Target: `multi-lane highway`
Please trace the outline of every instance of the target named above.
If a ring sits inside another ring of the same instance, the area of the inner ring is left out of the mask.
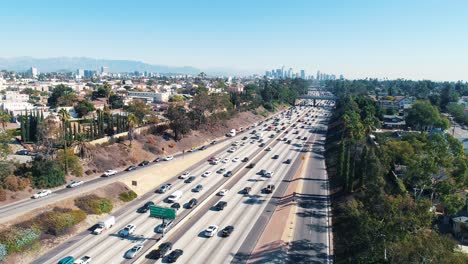
[[[33,263],[55,263],[67,256],[78,258],[86,255],[92,257],[92,263],[152,263],[156,261],[147,259],[149,251],[162,242],[172,241],[174,249],[178,248],[184,251],[178,262],[185,263],[226,263],[230,261],[250,232],[273,195],[261,192],[268,185],[278,186],[291,169],[291,165],[301,154],[302,146],[311,135],[312,129],[325,113],[322,109],[307,107],[297,107],[289,116],[285,114],[280,115],[276,126],[273,118],[232,139],[231,142],[240,141],[236,151],[231,153],[225,149],[215,155],[223,161],[214,166],[205,161],[194,165],[189,169],[190,175],[197,177],[192,183],[186,183],[180,179],[171,179],[172,189],[165,194],[149,193],[115,213],[116,225],[102,235],[93,235],[88,231],[79,234],[38,259]],[[165,198],[176,190],[182,191],[183,195],[179,203],[183,205],[193,198],[198,199],[198,206],[192,209],[181,208],[172,227],[163,238],[154,229],[162,222],[158,219],[150,218],[148,213],[140,214],[135,211],[147,201],[153,201],[156,205],[171,206],[164,202]],[[217,225],[220,230],[229,224],[235,227],[230,237],[224,238],[217,234],[210,238],[204,237],[204,230],[210,225]],[[124,258],[125,252],[138,243],[142,243],[145,247],[132,261]],[[128,224],[136,225],[136,232],[124,239],[118,236],[118,231]],[[220,201],[227,201],[227,207],[221,211],[213,210],[213,206]],[[274,172],[270,178],[263,177],[257,173],[262,169]],[[226,177],[216,171],[222,168],[234,172],[232,176]],[[252,130],[262,133],[263,142],[253,138]],[[229,189],[228,193],[222,197],[216,194],[222,189]],[[251,187],[251,192],[247,195],[239,193],[246,187]],[[203,191],[193,192],[194,186],[203,185]],[[249,169],[245,167],[252,162],[256,164],[254,168]],[[268,131],[269,126],[275,127],[278,131]],[[207,171],[212,172],[207,177],[201,176]],[[286,159],[291,159],[291,164],[284,163]],[[241,162],[246,157],[250,158],[248,162]]]

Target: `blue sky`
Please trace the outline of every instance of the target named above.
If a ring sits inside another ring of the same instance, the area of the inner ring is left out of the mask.
[[[292,0],[228,0],[116,1],[23,1],[4,1],[0,8],[0,23],[2,29],[0,43],[0,57],[32,56],[37,57],[82,56],[95,58],[140,60],[148,63],[183,66],[194,66],[202,69],[229,68],[246,71],[259,72],[284,65],[314,73],[318,70],[344,75],[351,78],[377,77],[444,80],[468,80],[468,1],[460,0]]]

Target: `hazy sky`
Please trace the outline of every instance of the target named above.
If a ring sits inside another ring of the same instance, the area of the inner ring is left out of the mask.
[[[1,36],[0,41],[0,57],[32,56],[37,57],[82,56],[97,58],[141,60],[148,63],[183,66],[194,66],[202,69],[217,68],[229,68],[259,72],[284,65],[314,73],[319,69],[323,72],[342,73],[348,78],[377,77],[444,80],[468,80],[468,1],[464,0],[242,0],[177,0],[87,1],[18,0],[1,2],[0,9]]]

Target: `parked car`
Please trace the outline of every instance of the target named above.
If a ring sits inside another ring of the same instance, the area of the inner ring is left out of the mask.
[[[103,175],[103,176],[107,177],[117,174],[117,171],[115,170],[106,170]]]
[[[173,251],[167,256],[167,262],[171,263],[176,262],[179,257],[183,255],[183,250],[179,249],[177,249]]]
[[[143,161],[138,165],[141,166],[147,166],[149,163],[149,161],[145,160]]]
[[[129,166],[126,170],[127,171],[131,171],[137,169],[137,167],[138,166],[133,165]]]
[[[73,188],[81,185],[85,182],[84,181],[74,180],[68,184],[67,187],[68,188]]]
[[[190,183],[194,181],[196,177],[195,176],[191,176],[185,180],[184,183]]]
[[[206,150],[207,148],[207,146],[203,146],[198,149],[200,150]]]
[[[125,257],[125,258],[132,259],[143,249],[143,245],[142,244],[138,244],[134,246],[131,249],[126,252]]]
[[[150,201],[147,202],[141,207],[136,211],[139,213],[145,213],[149,210],[150,206],[154,206],[154,202]]]
[[[203,190],[203,185],[199,184],[192,190],[195,192],[199,192]]]
[[[30,154],[29,150],[25,149],[21,149],[20,151],[19,149],[16,153],[16,155],[28,155]]]
[[[169,183],[162,185],[159,190],[158,192],[161,193],[165,193],[167,191],[171,189],[172,185]]]
[[[232,232],[233,232],[234,228],[233,226],[226,226],[221,232],[222,236],[225,237],[229,237]]]
[[[170,242],[166,242],[161,244],[153,250],[150,254],[151,257],[156,259],[163,258],[172,248],[172,243]]]
[[[213,237],[216,233],[218,229],[218,226],[214,225],[210,225],[205,231],[205,233],[204,231],[206,237]]]
[[[129,224],[126,226],[121,230],[120,230],[118,234],[122,237],[126,237],[130,235],[135,231],[136,227],[136,226],[132,224]]]
[[[190,209],[194,207],[197,203],[197,199],[193,198],[186,204],[187,209]]]
[[[38,192],[32,196],[35,199],[41,198],[49,195],[52,193],[51,190],[42,190]]]
[[[161,224],[157,226],[156,231],[158,233],[166,233],[168,229],[172,226],[173,222],[173,220],[167,219],[168,220],[163,220],[163,224],[162,222]]]

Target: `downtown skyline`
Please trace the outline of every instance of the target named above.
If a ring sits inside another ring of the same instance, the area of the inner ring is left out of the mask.
[[[113,60],[124,59],[140,61],[151,64],[177,66],[191,66],[206,71],[264,74],[266,70],[274,69],[281,65],[290,65],[295,69],[303,69],[309,73],[320,71],[341,74],[350,79],[363,78],[384,78],[427,79],[439,81],[468,80],[468,52],[464,46],[468,37],[466,26],[468,20],[463,13],[468,4],[461,1],[400,1],[369,3],[365,1],[305,1],[293,0],[285,6],[278,1],[257,1],[251,4],[244,0],[233,2],[204,1],[195,3],[187,1],[180,3],[152,3],[148,1],[136,1],[122,9],[122,2],[117,1],[94,3],[87,1],[80,2],[81,6],[94,7],[86,12],[59,1],[39,2],[25,1],[20,5],[12,2],[3,4],[0,18],[0,22],[5,25],[4,34],[9,39],[1,44],[0,58],[29,56],[37,58],[63,57],[88,57]]]

